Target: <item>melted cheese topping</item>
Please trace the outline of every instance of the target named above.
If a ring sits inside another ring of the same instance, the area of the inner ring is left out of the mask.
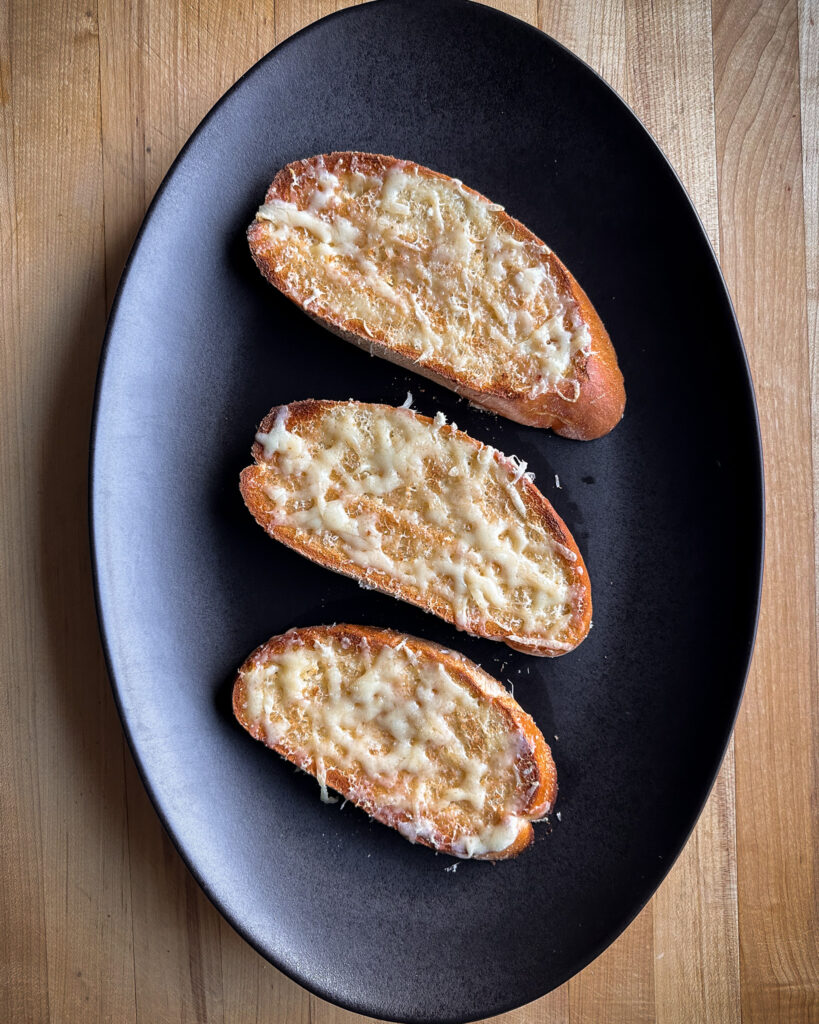
[[[509,719],[490,701],[482,699],[438,661],[401,643],[398,647],[376,646],[332,635],[306,644],[297,634],[281,653],[255,661],[244,676],[246,702],[243,713],[247,721],[259,725],[266,742],[317,776],[324,801],[328,801],[327,772],[331,767],[351,782],[344,795],[368,809],[388,808],[387,820],[414,843],[419,837],[439,846],[442,833],[454,838],[454,853],[466,857],[503,850],[513,842],[521,826],[520,809],[526,807],[534,785],[519,777],[518,760],[528,749],[522,734],[510,728]],[[503,692],[499,684],[487,677],[487,682]]]
[[[553,276],[545,244],[517,239],[500,215],[501,207],[465,189],[461,183],[420,173],[414,165],[394,165],[382,178],[353,173],[338,177],[321,164],[308,163],[303,174],[307,184],[300,207],[278,199],[260,207],[256,220],[267,224],[277,270],[293,297],[309,310],[314,304],[323,307],[342,326],[349,320],[348,330],[370,336],[381,334],[422,364],[434,358],[472,388],[503,386],[533,398],[556,386],[566,400],[577,400],[579,383],[565,379],[575,353],[591,351],[591,337],[573,298]]]
[[[306,545],[316,541],[339,558],[360,567],[371,584],[429,607],[465,630],[482,632],[490,622],[518,643],[535,647],[547,642],[556,650],[572,649],[565,637],[578,596],[572,581],[576,554],[554,540],[537,515],[528,512],[524,480],[526,464],[463,438],[439,413],[431,426],[410,410],[351,403],[327,403],[322,414],[287,429],[288,407],[282,407],[269,431],[256,435],[263,452],[262,484],[275,525],[292,528]]]

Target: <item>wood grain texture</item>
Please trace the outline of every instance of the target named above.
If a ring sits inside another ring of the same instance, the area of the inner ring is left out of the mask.
[[[0,469],[3,481],[15,485],[4,505],[2,562],[3,648],[8,652],[4,661],[6,685],[2,686],[0,711],[3,727],[0,756],[3,784],[0,788],[0,814],[5,825],[0,831],[0,894],[3,928],[0,944],[0,1004],[14,1020],[48,1020],[47,954],[40,817],[35,711],[31,686],[12,686],[10,673],[17,673],[27,660],[35,638],[23,608],[16,617],[5,612],[20,602],[20,585],[33,572],[32,557],[23,545],[35,543],[27,513],[26,499],[32,494],[21,489],[22,457],[19,443],[0,445]],[[25,401],[21,382],[25,373],[18,344],[23,326],[20,266],[24,253],[18,241],[18,226],[22,219],[18,207],[15,156],[15,112],[12,106],[11,17],[7,7],[0,12],[0,117],[2,125],[2,158],[0,162],[0,239],[3,271],[0,275],[0,315],[2,319],[2,386],[0,390],[0,428],[5,438],[15,437],[23,425]],[[26,588],[24,600],[30,600],[30,588]]]
[[[715,0],[713,13],[715,102],[722,262],[733,295],[755,379],[766,458],[767,496],[767,548],[763,604],[755,657],[735,735],[737,807],[738,889],[742,1020],[747,1023],[777,1020],[796,1022],[817,1020],[817,910],[814,885],[816,736],[817,680],[812,495],[810,363],[807,329],[805,246],[800,112],[797,4],[791,0],[767,0],[750,6]]]
[[[811,419],[812,432],[814,539],[816,620],[819,624],[819,4],[814,0],[801,0],[798,13],[799,31],[801,126],[806,267],[806,280],[809,354],[812,403]],[[819,843],[815,843],[814,880],[819,879]]]
[[[85,529],[87,445],[96,362],[104,323],[102,196],[97,28],[95,13],[79,2],[64,0],[53,5],[20,6],[6,12],[4,48],[4,124],[11,137],[4,164],[15,194],[3,245],[4,302],[13,321],[4,337],[3,393],[3,682],[9,717],[4,716],[2,745],[11,765],[2,785],[11,815],[3,814],[4,892],[2,947],[12,969],[3,971],[3,1000],[17,1020],[80,1020],[89,1010],[102,1019],[133,1020],[134,994],[128,847],[124,811],[123,740],[97,644],[93,642],[94,613]]]
[[[13,1022],[68,1021],[349,1024],[366,1020],[311,996],[260,958],[219,916],[188,873],[155,816],[124,742],[103,668],[94,615],[85,529],[86,452],[94,378],[106,311],[144,211],[177,152],[210,106],[248,66],[291,33],[347,4],[344,0],[185,0],[15,2],[0,8],[0,317],[0,469],[4,491],[0,585],[3,672],[0,687],[0,1019]],[[668,155],[690,193],[722,261],[741,322],[757,388],[766,452],[768,531],[765,595],[757,652],[735,739],[695,833],[658,894],[620,939],[583,973],[535,1004],[496,1019],[503,1024],[807,1021],[819,1019],[816,806],[818,716],[816,571],[819,536],[819,37],[816,0],[493,0],[492,5],[541,26],[595,67],[633,107]]]

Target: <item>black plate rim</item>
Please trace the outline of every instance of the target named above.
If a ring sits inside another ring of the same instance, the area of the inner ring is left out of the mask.
[[[376,1004],[342,999],[306,975],[277,961],[271,954],[260,949],[245,927],[215,895],[206,878],[198,872],[182,843],[177,839],[155,787],[149,781],[143,759],[135,743],[113,663],[100,587],[99,549],[95,511],[96,469],[101,395],[120,303],[147,225],[179,165],[202,130],[244,80],[278,55],[282,50],[331,20],[355,16],[363,7],[355,6],[341,9],[309,24],[278,44],[246,70],[206,113],[175,157],[148,206],[125,263],[110,311],[101,348],[92,408],[89,455],[88,490],[88,524],[94,599],[105,665],[125,737],[141,781],[166,834],[194,879],[217,910],[242,938],[278,970],[312,994],[352,1012],[404,1024],[418,1024],[423,1020],[415,1015],[385,1017]],[[720,773],[742,703],[753,658],[761,608],[764,568],[766,517],[764,457],[757,401],[749,361],[734,306],[719,260],[694,203],[670,160],[641,120],[621,96],[594,68],[545,31],[512,15],[475,0],[448,0],[449,4],[491,10],[493,14],[547,40],[582,67],[616,97],[624,114],[633,120],[652,143],[663,164],[677,184],[711,256],[716,281],[720,284],[734,330],[732,338],[724,343],[733,344],[740,358],[752,430],[747,440],[755,455],[756,480],[751,482],[757,498],[754,504],[756,545],[753,552],[755,592],[749,595],[749,624],[742,678],[738,681],[734,711],[726,725],[720,754],[710,781],[684,831],[684,838],[675,854],[647,883],[646,898],[596,946],[570,974],[536,998],[541,998],[590,966],[633,922],[650,901],[676,863],[688,843]],[[437,1024],[470,1024],[481,1019],[519,1009],[523,1005],[512,997],[478,1013],[440,1018]],[[414,0],[372,0],[364,6],[404,6]]]

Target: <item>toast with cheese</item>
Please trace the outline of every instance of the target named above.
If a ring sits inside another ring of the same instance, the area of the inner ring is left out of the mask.
[[[330,801],[328,786],[410,840],[460,858],[501,859],[516,855],[533,841],[532,822],[551,812],[557,793],[556,771],[550,750],[533,720],[494,678],[463,656],[426,641],[389,630],[347,625],[299,628],[272,639],[252,653],[239,670],[232,695],[235,717],[250,734],[319,780],[323,800]]]
[[[325,327],[362,348],[437,381],[479,405],[522,423],[551,429],[570,438],[591,439],[609,432],[622,417],[625,400],[623,380],[609,336],[588,297],[558,257],[526,227],[462,182],[410,162],[376,154],[344,152],[316,156],[289,164],[277,174],[247,234],[253,258],[265,278]]]
[[[526,465],[465,434],[438,413],[434,420],[406,408],[361,403],[308,400],[273,408],[260,426],[252,450],[255,463],[241,473],[240,488],[249,511],[271,536],[318,563],[424,609],[474,635],[502,641],[526,653],[551,657],[576,648],[589,630],[592,609],[589,580],[582,557],[566,526],[526,472]]]

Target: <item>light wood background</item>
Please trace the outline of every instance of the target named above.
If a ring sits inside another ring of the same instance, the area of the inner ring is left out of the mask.
[[[342,5],[329,0],[29,0],[0,5],[0,201],[2,353],[0,392],[2,705],[0,709],[0,1020],[12,1022],[273,1022],[323,1024],[363,1021],[308,994],[261,959],[230,929],[192,881],[152,811],[124,743],[101,658],[91,588],[86,521],[87,454],[92,394],[105,320],[124,261],[147,205],[176,153],[209,107],[246,68],[295,30]],[[501,1018],[506,1024],[686,1022],[803,1022],[819,1020],[816,881],[817,669],[816,472],[819,468],[819,4],[804,0],[509,0],[495,4],[553,34],[602,73],[640,115],[682,176],[719,254],[738,313],[754,375],[765,444],[768,524],[765,595],[755,660],[732,745],[695,834],[655,898],[621,938],[586,971],[535,1004]]]

